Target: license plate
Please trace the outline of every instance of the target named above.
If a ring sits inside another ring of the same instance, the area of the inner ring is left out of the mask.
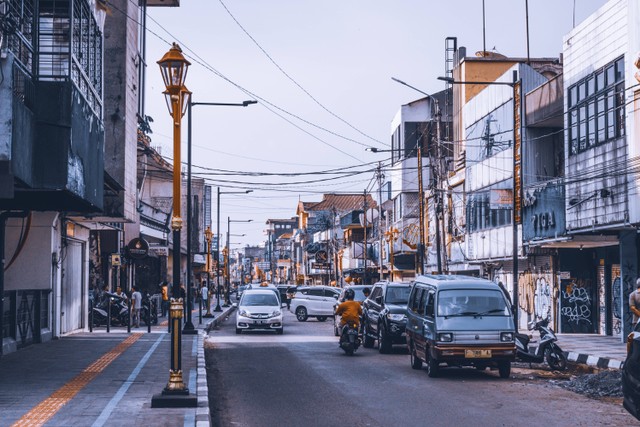
[[[491,355],[491,350],[467,350],[469,349],[465,350],[465,358],[491,358],[492,354]]]

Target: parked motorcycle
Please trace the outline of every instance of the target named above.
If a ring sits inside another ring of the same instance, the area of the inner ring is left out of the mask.
[[[157,299],[147,294],[142,300],[142,307],[140,313],[141,319],[145,325],[149,325],[150,322],[153,326],[154,325],[158,324]]]
[[[107,325],[109,314],[110,311],[110,325],[115,326],[127,326],[129,323],[129,310],[125,299],[115,294],[109,293],[105,293],[103,298],[93,306],[93,325],[98,326]]]
[[[545,359],[552,370],[562,370],[566,369],[567,363],[566,357],[560,347],[556,344],[557,338],[554,332],[548,325],[550,319],[546,318],[535,322],[530,322],[527,329],[539,331],[540,337],[540,341],[535,351],[530,351],[529,344],[533,342],[530,335],[515,333],[516,353],[516,360],[524,362],[535,363],[543,363]]]
[[[340,347],[344,350],[347,355],[352,356],[357,350],[361,344],[361,340],[359,334],[359,329],[357,324],[353,323],[348,323],[343,326],[341,334],[339,343]]]

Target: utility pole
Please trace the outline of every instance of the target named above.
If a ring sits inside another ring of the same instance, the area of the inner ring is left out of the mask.
[[[435,186],[435,190],[434,194],[436,203],[435,208],[436,232],[437,273],[442,275],[442,261],[441,238],[440,225],[441,227],[442,201],[441,183],[442,181],[442,168],[443,170],[440,135],[441,112],[437,101],[434,103],[436,110],[435,114],[436,118],[436,136],[435,140],[436,148],[436,161],[432,163],[432,169],[435,164],[434,173],[436,179]]]
[[[382,260],[383,244],[383,238],[382,209],[382,183],[383,175],[381,169],[381,162],[379,162],[377,169],[378,186],[379,194],[379,203],[378,210],[379,208],[378,223],[379,252],[379,280],[382,281],[383,279],[383,264]]]
[[[364,269],[363,280],[363,285],[367,285],[367,219],[366,215],[367,209],[367,192],[365,188],[363,195],[364,196],[363,211],[364,209],[363,221],[364,228],[363,247]]]

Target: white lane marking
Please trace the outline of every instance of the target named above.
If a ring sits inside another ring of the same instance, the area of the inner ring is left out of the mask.
[[[338,337],[328,336],[319,336],[295,335],[287,336],[285,332],[285,335],[281,336],[257,335],[245,334],[237,336],[221,336],[217,335],[213,336],[208,336],[205,340],[211,343],[280,343],[321,342],[338,342]]]

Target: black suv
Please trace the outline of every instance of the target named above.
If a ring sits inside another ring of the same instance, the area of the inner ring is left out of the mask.
[[[363,347],[372,348],[377,339],[380,354],[390,352],[393,344],[406,344],[406,337],[405,330],[407,318],[406,316],[407,304],[411,290],[411,284],[404,282],[394,282],[382,281],[374,284],[369,297],[363,303]]]

